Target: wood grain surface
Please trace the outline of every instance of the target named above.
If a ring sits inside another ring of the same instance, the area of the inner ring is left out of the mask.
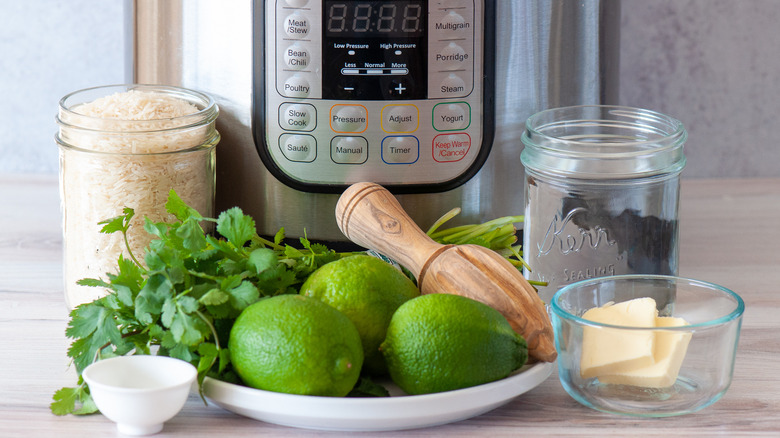
[[[609,415],[583,407],[566,394],[557,379],[557,372],[536,388],[501,407],[475,418],[441,426],[408,431],[357,434],[353,436],[463,437],[594,436],[780,436],[780,243],[780,179],[686,180],[682,181],[680,275],[718,283],[735,291],[747,302],[732,386],[720,401],[697,413],[678,417],[647,419]],[[63,336],[68,317],[63,297],[59,197],[55,176],[0,175],[0,437],[104,437],[117,435],[115,425],[101,415],[56,417],[48,411],[53,392],[61,387],[74,385],[76,377],[66,355],[68,340]],[[341,437],[347,434],[289,428],[244,418],[214,406],[207,406],[193,394],[180,414],[166,424],[159,437],[249,437],[266,436]]]

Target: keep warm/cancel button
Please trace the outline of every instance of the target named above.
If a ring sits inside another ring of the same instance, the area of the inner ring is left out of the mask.
[[[471,139],[469,135],[465,133],[459,133],[457,134],[444,134],[436,136],[433,140],[432,150],[433,154],[433,159],[438,162],[455,162],[464,158],[467,154],[471,145]]]

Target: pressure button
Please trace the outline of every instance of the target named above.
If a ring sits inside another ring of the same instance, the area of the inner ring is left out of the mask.
[[[330,115],[331,129],[336,132],[345,133],[359,133],[367,130],[367,110],[365,106],[361,105],[354,105],[340,104],[332,106]]]

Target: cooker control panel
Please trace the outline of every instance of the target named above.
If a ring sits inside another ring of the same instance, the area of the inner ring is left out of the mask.
[[[378,182],[399,193],[449,190],[465,182],[478,171],[489,153],[493,134],[493,49],[494,9],[492,3],[479,0],[270,0],[255,3],[255,36],[254,117],[255,143],[265,166],[281,181],[296,189],[315,192],[337,192],[356,181]]]

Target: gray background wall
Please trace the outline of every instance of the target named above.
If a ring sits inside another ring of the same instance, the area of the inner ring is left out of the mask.
[[[622,17],[620,103],[657,110],[679,118],[687,127],[690,136],[686,148],[688,164],[683,177],[780,177],[780,150],[773,137],[780,113],[780,30],[780,0],[623,0]],[[68,92],[92,86],[124,82],[123,2],[118,0],[0,0],[0,166],[0,172],[56,174],[57,170],[57,149],[53,140],[57,101]]]

